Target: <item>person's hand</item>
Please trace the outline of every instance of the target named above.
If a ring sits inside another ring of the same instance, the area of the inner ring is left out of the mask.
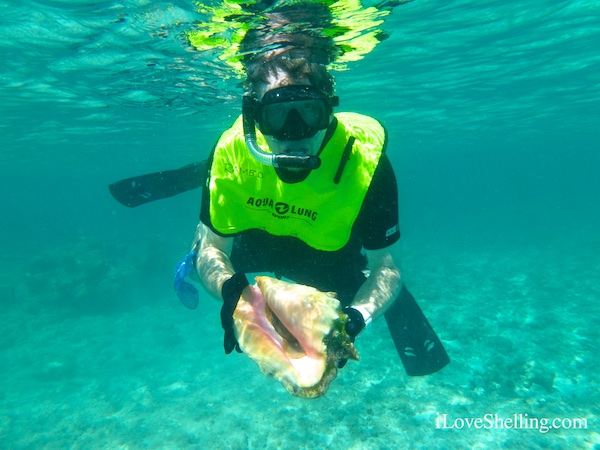
[[[242,353],[235,335],[233,314],[244,289],[250,285],[244,273],[235,273],[232,277],[223,283],[221,293],[223,300],[223,305],[221,309],[221,323],[224,330],[224,350],[226,354],[230,354],[235,349],[237,353]]]
[[[348,317],[345,327],[345,329],[350,338],[351,342],[354,342],[357,335],[364,329],[365,325],[365,321],[361,313],[357,309],[350,307],[345,307],[343,311]],[[348,360],[345,357],[338,362],[338,368],[343,368],[346,364]]]
[[[354,342],[357,335],[364,329],[365,325],[365,321],[361,313],[357,309],[350,307],[344,308],[344,312],[348,317],[345,328],[347,333],[350,337],[352,342]]]

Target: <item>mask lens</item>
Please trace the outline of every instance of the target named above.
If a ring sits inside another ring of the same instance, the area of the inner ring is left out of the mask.
[[[298,117],[303,121],[305,126],[311,129],[319,130],[327,128],[329,121],[329,113],[327,105],[323,101],[317,100],[301,100],[297,101],[277,103],[264,105],[260,108],[257,120],[262,133],[268,135],[274,135],[280,133],[287,122],[287,126],[294,126],[294,121],[291,120],[290,113],[295,110],[296,114],[291,117]]]
[[[310,86],[287,86],[268,91],[264,96],[257,109],[256,120],[262,133],[266,135],[270,135],[282,140],[294,140],[313,136],[320,130],[326,129],[329,124],[329,119],[332,112],[332,102],[330,98],[318,90]]]

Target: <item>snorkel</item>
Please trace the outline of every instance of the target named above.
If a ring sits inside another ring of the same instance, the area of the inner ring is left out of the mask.
[[[268,153],[261,149],[257,142],[255,127],[255,115],[256,101],[249,93],[242,97],[243,131],[246,144],[253,157],[263,164],[274,167],[285,168],[295,168],[312,170],[316,169],[320,166],[321,162],[319,157],[315,155],[293,155]]]

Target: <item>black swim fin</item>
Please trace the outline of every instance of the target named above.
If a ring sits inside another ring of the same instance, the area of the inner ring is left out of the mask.
[[[187,165],[178,169],[164,171],[133,177],[110,184],[109,189],[113,197],[122,204],[128,207],[136,207],[143,204],[177,195],[186,191],[195,189],[203,185],[206,179],[207,161],[202,161]]]
[[[385,314],[386,321],[397,351],[409,376],[420,376],[432,374],[444,368],[450,360],[441,342],[414,298],[404,285],[397,299]]]

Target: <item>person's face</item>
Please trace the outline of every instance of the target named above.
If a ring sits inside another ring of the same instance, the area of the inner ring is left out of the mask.
[[[319,108],[319,102],[314,100],[299,100],[288,102],[279,102],[277,98],[274,104],[265,109],[265,115],[270,115],[272,122],[283,130],[278,133],[269,134],[263,133],[268,146],[274,154],[307,155],[317,155],[326,133],[326,128],[311,131],[311,127],[317,119],[322,126],[324,119],[328,125],[331,120],[331,116],[327,111],[326,120],[323,116],[323,110]],[[280,79],[274,79],[264,84],[258,93],[258,100],[268,102],[273,101],[275,90],[281,88],[292,85]],[[305,82],[294,83],[293,87],[310,86],[306,79]],[[309,137],[303,137],[306,133]]]

